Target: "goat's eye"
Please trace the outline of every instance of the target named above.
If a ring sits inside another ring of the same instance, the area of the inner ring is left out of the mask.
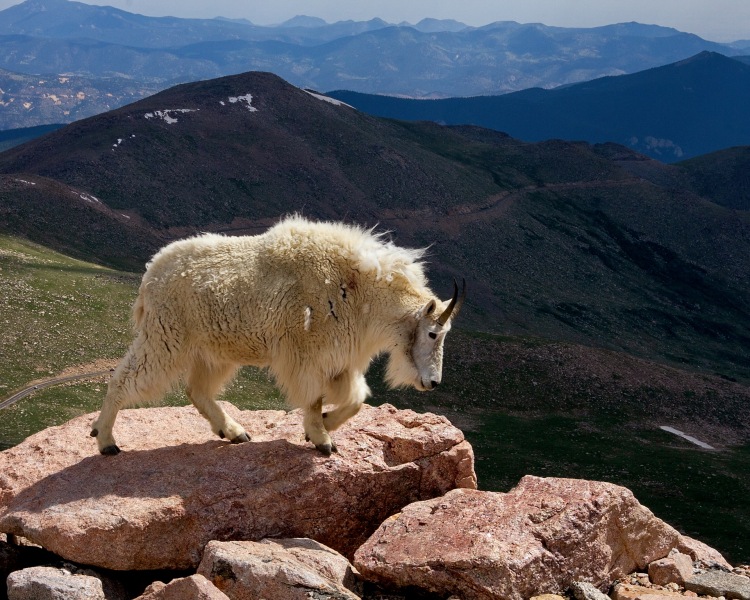
[[[435,339],[436,339],[437,335],[435,332],[429,332],[428,334],[430,338]]]

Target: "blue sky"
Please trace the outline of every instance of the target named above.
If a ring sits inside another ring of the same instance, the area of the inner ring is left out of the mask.
[[[138,0],[83,0],[87,4],[109,5],[132,12],[153,16],[170,16],[208,18],[218,16],[248,19],[258,24],[278,23],[299,14],[321,17],[330,22],[349,19],[362,20],[378,17],[390,22],[408,21],[414,23],[425,17],[450,18],[472,25],[481,25],[500,20],[541,23],[567,27],[587,27],[629,21],[662,25],[697,34],[706,39],[723,42],[750,38],[750,0],[447,0],[276,0]],[[0,0],[0,9],[18,4],[20,0]]]

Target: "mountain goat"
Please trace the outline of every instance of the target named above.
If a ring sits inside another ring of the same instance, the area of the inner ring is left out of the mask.
[[[250,441],[244,429],[217,404],[214,398],[242,364],[268,368],[291,406],[302,409],[305,435],[325,456],[337,450],[329,434],[357,413],[370,393],[364,375],[372,358],[382,352],[390,353],[385,380],[393,387],[410,385],[421,391],[434,389],[441,381],[444,339],[465,298],[465,283],[460,297],[455,282],[452,300],[442,302],[429,290],[421,261],[424,251],[400,248],[369,231],[339,223],[313,222],[298,216],[286,218],[262,235],[234,237],[206,234],[169,244],[154,256],[144,275],[133,310],[136,337],[112,376],[101,412],[91,428],[101,454],[119,453],[112,431],[119,408],[156,401],[183,377],[189,399],[210,423],[214,433],[235,443]],[[334,408],[323,413],[324,404]]]

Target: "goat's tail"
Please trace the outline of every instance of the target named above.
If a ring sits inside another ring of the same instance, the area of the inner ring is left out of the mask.
[[[140,330],[144,320],[146,311],[145,301],[143,292],[141,290],[138,295],[134,304],[131,315],[133,327],[136,332]]]

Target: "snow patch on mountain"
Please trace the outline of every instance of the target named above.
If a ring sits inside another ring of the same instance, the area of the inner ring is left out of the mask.
[[[320,100],[327,102],[336,106],[344,106],[350,108],[355,108],[339,100],[305,89],[304,91],[310,95]]]
[[[256,112],[258,109],[252,105],[252,95],[249,93],[243,96],[231,97],[227,98],[229,102],[233,104],[236,103],[246,104],[246,108],[251,112]]]
[[[710,450],[715,450],[714,447],[692,436],[688,435],[681,431],[669,426],[660,426],[660,429],[678,436],[683,438],[692,443],[702,448]]]
[[[93,195],[85,193],[80,193],[80,191],[77,195],[83,200],[90,203],[95,204],[93,203],[100,204],[101,204],[101,201]],[[75,191],[74,194],[76,194],[77,193]]]
[[[122,145],[125,140],[122,138],[118,138],[116,142],[117,143],[112,144],[112,151],[113,151],[117,148]],[[135,133],[129,136],[131,139],[136,137]]]
[[[179,122],[175,115],[185,113],[195,112],[199,109],[167,109],[164,110],[149,112],[144,115],[146,119],[150,119],[154,118],[159,119],[163,119],[168,124],[173,124]]]

